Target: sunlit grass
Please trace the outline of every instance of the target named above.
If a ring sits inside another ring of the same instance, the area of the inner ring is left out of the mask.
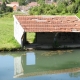
[[[20,46],[14,38],[13,33],[14,29],[13,31],[13,17],[0,17],[0,49],[4,49],[4,48],[8,49],[12,48],[16,48],[20,47]]]
[[[27,40],[29,43],[33,43],[34,42],[35,34],[36,33],[32,33],[28,32],[27,35]]]
[[[0,17],[0,50],[5,49],[19,48],[20,46],[16,40],[15,41],[14,34],[14,27],[13,20],[14,22],[13,17],[14,16],[10,17],[7,16],[7,18],[5,15],[4,17]],[[32,43],[34,41],[35,33],[27,33],[27,38],[30,43]]]

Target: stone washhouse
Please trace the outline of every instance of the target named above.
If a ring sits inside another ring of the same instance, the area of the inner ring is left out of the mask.
[[[36,34],[35,37],[34,42],[32,43],[40,45],[54,46],[55,41],[56,42],[60,45],[59,46],[80,47],[80,20],[76,15],[64,16],[54,16],[38,15],[16,15],[12,16],[14,17],[14,36],[17,41],[22,47],[26,45],[28,45],[26,35],[27,37],[27,32],[34,32]]]

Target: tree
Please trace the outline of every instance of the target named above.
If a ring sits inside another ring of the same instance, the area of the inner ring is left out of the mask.
[[[70,12],[72,14],[77,12],[76,5],[74,4],[70,4],[72,5],[67,6],[67,10],[69,14]]]
[[[57,2],[57,0],[52,0],[55,2]]]
[[[1,10],[4,12],[6,12],[6,3],[4,1],[3,4],[1,6]]]
[[[56,14],[56,10],[54,5],[44,4],[40,4],[42,5],[32,8],[31,7],[30,14],[32,15],[36,15],[34,14],[39,15],[51,15]]]
[[[31,2],[35,2],[37,0],[27,0],[25,1],[27,4]]]
[[[76,0],[75,3],[77,11],[78,13],[80,10],[80,0]]]
[[[13,8],[11,7],[7,7],[6,10],[6,12],[12,12],[13,10]]]
[[[19,4],[21,5],[25,5],[26,3],[26,1],[24,0],[18,0]]]
[[[57,12],[60,13],[64,12],[62,11],[66,12],[66,4],[62,3],[58,4],[57,8]]]
[[[39,4],[40,2],[40,6],[37,7],[33,9],[31,9],[31,14],[35,14],[36,12],[37,16],[39,14],[40,15],[44,14],[42,15],[49,15],[47,14],[52,15],[59,14],[57,15],[62,14],[75,14],[79,12],[80,14],[80,0],[55,0],[53,1],[57,1],[57,6],[46,4],[43,2],[46,0],[36,0]]]
[[[45,0],[36,0],[40,5],[45,3]]]

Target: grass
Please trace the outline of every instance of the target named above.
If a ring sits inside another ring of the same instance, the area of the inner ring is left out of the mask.
[[[7,49],[19,48],[20,46],[14,38],[13,33],[13,16],[10,15],[10,18],[7,14],[6,16],[0,17],[0,50]]]
[[[14,34],[14,27],[13,20],[14,22],[12,13],[10,13],[8,14],[2,16],[4,17],[0,17],[0,50],[6,50],[4,49],[8,50],[20,48],[20,46],[16,40],[15,41]],[[34,39],[35,33],[27,33],[27,38],[30,43],[33,43]]]
[[[28,32],[27,35],[27,40],[29,43],[33,43],[34,42],[35,34],[35,33],[30,32],[32,33]]]

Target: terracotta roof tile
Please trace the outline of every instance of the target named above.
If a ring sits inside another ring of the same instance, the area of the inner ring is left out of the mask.
[[[78,16],[40,16],[42,15],[37,16],[33,15],[33,16],[17,15],[16,14],[16,18],[19,22],[23,28],[26,32],[71,32],[72,30],[75,31],[73,30],[80,31],[80,19],[78,18],[76,17]]]

